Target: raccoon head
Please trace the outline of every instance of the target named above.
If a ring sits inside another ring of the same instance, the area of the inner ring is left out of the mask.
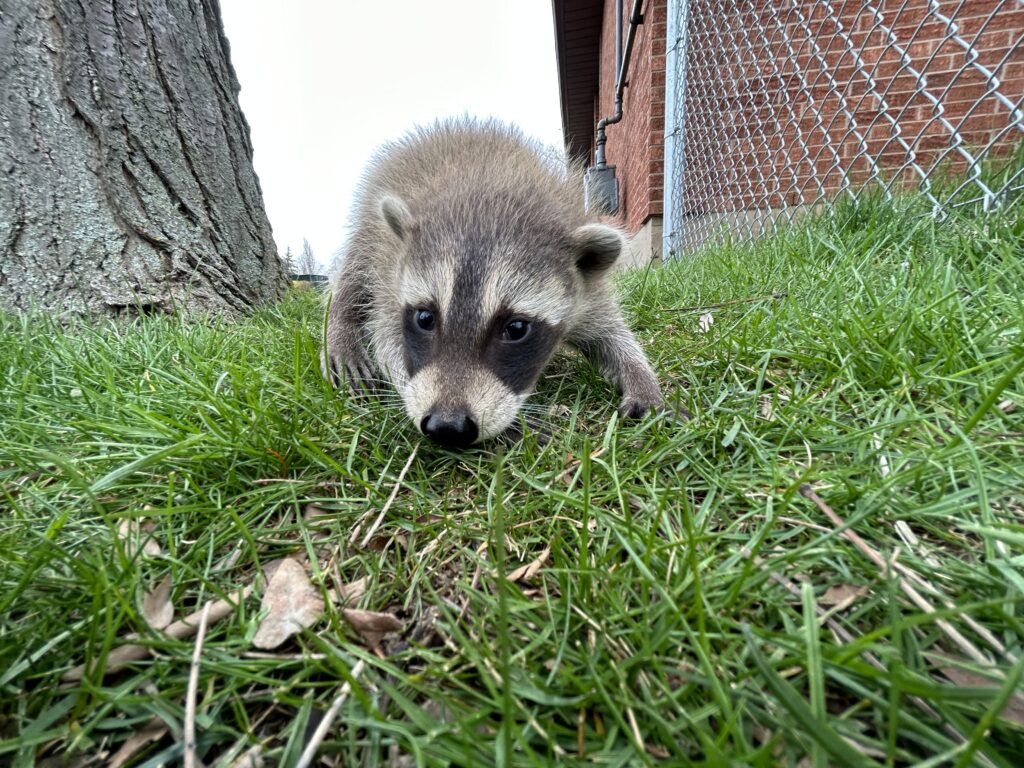
[[[623,251],[624,239],[615,228],[588,223],[573,230],[560,227],[556,217],[539,215],[538,211],[481,200],[441,206],[414,214],[400,198],[386,195],[381,202],[380,212],[403,254],[397,262],[395,306],[400,316],[393,327],[401,336],[403,371],[392,377],[412,421],[422,433],[445,446],[461,448],[502,433],[511,425],[561,341],[575,324],[579,301],[590,281],[599,279]]]

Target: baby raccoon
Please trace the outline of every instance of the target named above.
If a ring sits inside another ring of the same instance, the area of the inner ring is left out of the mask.
[[[623,320],[608,280],[608,271],[626,246],[622,234],[612,227],[589,221],[584,209],[582,172],[554,158],[511,126],[460,118],[417,130],[400,141],[384,146],[371,162],[361,184],[352,218],[352,232],[333,274],[322,363],[324,374],[336,383],[343,377],[353,386],[377,386],[381,373],[401,393],[409,417],[423,434],[448,447],[465,447],[508,430],[560,343],[580,349],[622,392],[620,412],[631,419],[663,404],[658,383],[644,353]]]

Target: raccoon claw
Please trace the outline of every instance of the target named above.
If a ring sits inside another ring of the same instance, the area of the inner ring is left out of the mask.
[[[333,388],[337,388],[341,383],[339,375],[333,359],[326,353],[326,350],[322,350],[320,357],[320,366],[322,377],[330,383]]]
[[[619,409],[620,416],[625,419],[639,419],[651,411],[662,407],[662,400],[654,400],[643,398],[638,398],[628,397],[623,399]]]
[[[321,372],[334,388],[338,388],[344,380],[353,392],[358,392],[362,390],[374,391],[378,389],[380,384],[380,379],[375,369],[365,357],[361,360],[350,362],[342,362],[337,356],[321,353]]]
[[[688,421],[693,417],[686,408],[677,404],[666,404],[660,396],[656,399],[648,399],[640,397],[628,397],[623,399],[619,409],[620,416],[624,419],[638,419],[653,411],[671,416],[680,421]]]
[[[351,391],[357,393],[361,391],[374,392],[380,389],[381,381],[376,371],[369,363],[365,362],[358,364],[349,364],[345,366],[346,374],[345,378]]]

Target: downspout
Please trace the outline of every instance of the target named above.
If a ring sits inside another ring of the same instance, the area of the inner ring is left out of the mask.
[[[621,45],[623,19],[622,12],[622,0],[616,0],[616,58],[615,111],[612,116],[602,118],[597,125],[595,148],[595,165],[599,170],[607,167],[605,152],[606,136],[606,126],[620,122],[623,116],[622,106],[624,89],[637,27],[643,22],[642,8],[643,0],[634,0],[630,16],[624,52]]]

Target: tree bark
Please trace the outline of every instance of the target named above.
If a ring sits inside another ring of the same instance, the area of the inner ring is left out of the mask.
[[[238,103],[239,85],[231,63],[217,0],[0,0],[0,307],[84,314],[190,311],[239,314],[255,304],[281,296],[287,284],[285,268],[279,259],[253,166],[249,129]]]

